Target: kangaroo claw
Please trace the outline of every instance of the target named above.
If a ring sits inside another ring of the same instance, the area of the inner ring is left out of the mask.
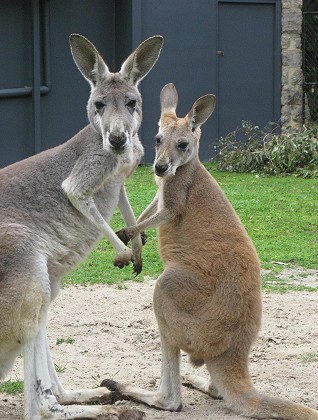
[[[135,278],[138,274],[140,274],[142,270],[142,262],[141,258],[137,261],[133,258],[132,257],[133,267],[133,274],[135,274]]]
[[[142,242],[143,247],[147,242],[147,235],[143,232],[140,233],[140,234]]]

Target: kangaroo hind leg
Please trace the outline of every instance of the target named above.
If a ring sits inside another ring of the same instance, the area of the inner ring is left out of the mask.
[[[5,375],[9,372],[16,358],[23,350],[23,346],[28,342],[29,338],[35,335],[38,327],[38,322],[42,300],[42,294],[39,285],[34,279],[34,254],[31,240],[25,233],[25,228],[22,226],[0,225],[0,379],[3,379]]]
[[[161,336],[162,355],[161,368],[161,377],[159,386],[156,391],[150,391],[127,384],[120,384],[114,381],[107,379],[104,380],[101,385],[106,387],[111,390],[118,393],[124,397],[128,397],[135,401],[144,403],[149,406],[164,410],[175,411],[180,411],[182,407],[181,394],[180,360],[180,350],[169,345],[167,341]]]
[[[141,412],[135,409],[116,407],[109,405],[80,405],[85,402],[98,401],[105,403],[111,403],[116,401],[116,396],[105,388],[98,388],[91,390],[65,391],[59,381],[49,351],[46,328],[47,314],[51,300],[50,281],[45,258],[40,255],[33,259],[33,278],[29,282],[30,286],[40,297],[37,301],[33,301],[31,306],[38,315],[34,320],[33,334],[29,335],[24,346],[24,382],[25,404],[25,420],[39,420],[43,418],[49,418],[57,420],[67,420],[83,418],[100,418],[109,414],[113,414],[122,419],[129,418],[137,420],[141,420],[143,416]]]
[[[155,313],[157,319],[160,332],[162,357],[161,364],[161,377],[158,389],[154,391],[149,391],[127,384],[121,384],[107,379],[102,382],[102,386],[105,386],[112,390],[130,398],[136,401],[144,403],[150,406],[164,410],[176,411],[180,411],[182,407],[181,392],[180,357],[180,348],[170,332],[169,325],[161,318],[168,318],[171,314],[166,310],[171,307],[165,307],[165,295],[162,291],[161,284],[171,281],[171,273],[165,269],[163,274],[158,278],[153,297]]]
[[[205,378],[198,375],[194,375],[192,374],[190,375],[185,375],[183,378],[183,383],[182,381],[183,386],[196,389],[204,393],[209,395],[215,399],[222,399],[222,397],[216,387],[211,378]]]
[[[60,420],[83,418],[100,418],[108,414],[115,414],[119,418],[128,418],[139,420],[143,417],[141,412],[135,409],[116,407],[109,405],[100,405],[88,406],[80,405],[64,406],[59,403],[58,398],[82,402],[83,398],[91,398],[100,397],[104,403],[113,402],[115,396],[105,388],[86,394],[80,391],[75,394],[65,393],[59,382],[50,357],[46,333],[47,312],[51,301],[51,289],[47,266],[46,257],[39,252],[34,241],[25,227],[16,225],[0,227],[0,366],[1,378],[5,375],[11,367],[16,356],[23,351],[24,357],[24,402],[25,420],[39,420],[45,418]]]

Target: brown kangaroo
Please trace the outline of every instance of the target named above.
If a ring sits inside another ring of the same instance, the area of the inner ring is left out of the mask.
[[[135,226],[126,228],[117,233],[125,243],[145,229],[158,226],[160,254],[165,266],[164,271],[157,281],[154,293],[154,308],[160,331],[162,350],[162,368],[159,389],[153,392],[107,380],[101,383],[109,388],[133,399],[161,409],[179,411],[181,407],[180,349],[188,353],[194,366],[206,365],[211,378],[207,379],[192,375],[187,379],[192,386],[214,397],[222,397],[231,409],[240,414],[258,418],[273,418],[297,420],[318,420],[318,412],[302,405],[263,395],[254,388],[248,369],[248,360],[250,349],[258,334],[261,320],[261,291],[260,264],[254,247],[235,211],[214,179],[201,163],[198,156],[200,127],[214,111],[215,97],[208,94],[198,99],[184,118],[177,118],[176,111],[178,97],[174,84],[167,84],[161,92],[161,115],[156,143],[156,155],[154,167],[158,189],[155,199],[141,215]]]

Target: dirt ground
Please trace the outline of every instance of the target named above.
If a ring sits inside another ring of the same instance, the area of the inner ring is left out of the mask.
[[[95,387],[103,378],[113,378],[118,381],[131,382],[151,390],[158,385],[160,372],[160,344],[158,331],[152,309],[152,297],[155,281],[150,278],[141,283],[126,283],[126,289],[99,285],[86,287],[74,286],[64,288],[51,309],[48,326],[49,339],[53,357],[56,364],[63,371],[58,375],[66,388]],[[263,303],[263,323],[261,331],[250,357],[250,368],[253,379],[259,390],[265,393],[289,399],[318,409],[318,292],[292,292],[284,294],[264,294]],[[213,419],[222,420],[243,418],[230,412],[222,401],[216,401],[197,391],[183,387],[183,410],[179,413],[162,412],[135,403],[123,402],[129,405],[138,407],[146,413],[146,419],[163,419],[192,420]],[[23,418],[23,398],[22,394],[11,396],[0,393],[0,420],[17,420]],[[22,359],[19,357],[8,379],[22,378]],[[182,374],[193,373],[194,369],[188,363],[187,356],[182,354]],[[312,272],[309,281],[311,286],[318,286],[318,272]],[[73,338],[74,342],[57,345],[57,339]],[[205,368],[200,368],[198,373],[206,375]],[[293,281],[298,281],[296,276],[292,276]]]

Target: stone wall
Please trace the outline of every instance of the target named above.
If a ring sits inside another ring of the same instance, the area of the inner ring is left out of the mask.
[[[302,126],[302,90],[303,76],[301,67],[302,63],[301,35],[302,25],[302,0],[282,0],[282,32],[281,36],[282,68],[282,82],[281,105],[281,122],[282,132],[299,130]]]

